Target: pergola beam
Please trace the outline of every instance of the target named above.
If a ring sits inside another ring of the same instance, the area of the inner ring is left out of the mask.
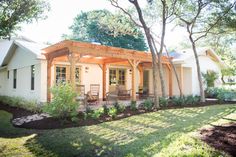
[[[43,53],[46,57],[48,64],[47,68],[47,72],[48,96],[48,100],[50,100],[50,95],[51,95],[49,90],[51,86],[51,68],[53,60],[56,61],[67,61],[67,55],[71,66],[70,73],[71,73],[70,78],[73,86],[75,86],[75,67],[77,62],[84,63],[92,63],[102,65],[103,79],[103,98],[105,98],[106,90],[106,68],[107,70],[106,64],[110,64],[130,66],[132,67],[132,100],[136,102],[136,70],[139,64],[142,64],[143,68],[148,67],[152,68],[152,58],[151,53],[148,53],[140,51],[126,49],[94,44],[67,40],[61,42],[48,47],[42,50],[45,52]],[[169,62],[168,57],[162,56],[162,63],[167,65],[169,68]],[[143,81],[142,76],[143,78],[143,70],[139,66],[140,76],[140,80],[139,85],[142,85]],[[88,58],[86,56],[87,54]],[[170,77],[169,80],[170,82]]]

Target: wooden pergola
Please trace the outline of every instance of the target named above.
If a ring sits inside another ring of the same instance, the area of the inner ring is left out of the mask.
[[[150,53],[139,51],[126,49],[95,44],[75,41],[69,40],[65,40],[56,44],[55,44],[43,49],[43,53],[47,60],[47,100],[50,101],[51,97],[50,91],[51,83],[51,68],[54,62],[61,61],[70,61],[70,81],[73,87],[75,87],[75,73],[76,63],[90,63],[97,64],[101,67],[102,71],[102,75],[103,79],[102,80],[103,99],[105,99],[106,93],[106,76],[107,64],[111,64],[131,66],[132,70],[132,100],[135,101],[136,99],[136,88],[135,84],[136,78],[136,68],[138,68],[140,75],[140,80],[139,85],[143,87],[143,68],[152,67],[152,57]],[[163,56],[162,59],[162,63],[168,68],[169,74],[169,96],[172,96],[172,69],[170,65],[169,61],[167,57]]]

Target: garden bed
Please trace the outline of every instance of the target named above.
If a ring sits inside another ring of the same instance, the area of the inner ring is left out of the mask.
[[[156,109],[149,111],[150,110],[145,110],[142,108],[138,108],[137,110],[133,110],[129,107],[127,107],[122,113],[118,113],[116,117],[114,118],[111,117],[107,115],[103,115],[100,117],[96,119],[94,119],[90,117],[84,120],[84,116],[82,112],[79,113],[78,120],[75,122],[73,122],[69,119],[63,121],[52,117],[46,118],[41,120],[33,121],[28,123],[24,123],[24,124],[20,126],[15,126],[18,127],[32,129],[48,129],[67,128],[72,127],[87,126],[94,125],[105,122],[110,121],[122,119],[128,117],[135,115],[151,112],[154,112],[158,110],[154,110]],[[17,118],[34,114],[33,112],[27,111],[27,110],[15,107],[11,107],[7,105],[0,103],[0,110],[4,110],[13,114],[13,119]],[[191,105],[175,106],[172,104],[168,104],[168,106],[167,107],[163,107],[160,109],[174,109],[186,107],[198,107],[212,105],[218,104],[214,101],[208,101],[204,103],[199,103],[196,105]],[[220,104],[226,104],[232,104],[232,102],[225,102]]]
[[[202,140],[211,146],[218,150],[221,150],[233,156],[236,156],[236,122],[223,126],[214,126],[214,127],[209,129],[205,129],[201,130],[200,134],[202,135]]]

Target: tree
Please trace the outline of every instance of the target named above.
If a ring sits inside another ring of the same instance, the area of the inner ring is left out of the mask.
[[[42,0],[0,0],[0,38],[10,38],[12,33],[18,29],[20,29],[19,23],[20,24],[24,22],[32,22],[33,20],[42,19],[46,18],[45,12],[49,11],[50,7],[49,4]]]
[[[107,45],[116,47],[120,47],[129,49],[133,49],[143,51],[147,50],[147,48],[143,34],[140,29],[133,24],[129,19],[123,16],[120,16],[119,13],[113,14],[110,12],[106,10],[95,10],[97,11],[83,12],[75,17],[73,25],[69,28],[73,31],[71,35],[64,35],[65,38],[67,38],[80,41],[93,42],[97,42],[102,44],[103,45]],[[121,33],[119,29],[119,31],[117,31],[121,26],[126,28],[128,29],[122,29],[127,31]]]
[[[181,2],[183,3],[182,4],[176,12],[175,14],[178,18],[180,21],[180,25],[186,28],[187,31],[189,36],[189,40],[191,44],[195,58],[197,67],[197,71],[198,79],[200,90],[201,102],[205,102],[205,98],[203,86],[203,81],[202,79],[198,56],[196,46],[197,42],[201,39],[207,36],[214,28],[218,26],[219,22],[223,20],[224,16],[228,15],[229,14],[231,9],[235,6],[236,1],[232,4],[227,0],[194,0],[190,1],[186,0]]]
[[[174,72],[180,93],[180,97],[184,96],[183,95],[182,89],[180,83],[179,77],[178,76],[177,71],[170,57],[169,52],[165,44],[165,39],[166,27],[167,23],[170,23],[174,18],[173,14],[174,15],[177,5],[177,0],[161,0],[160,3],[161,3],[160,5],[158,0],[154,1],[155,0],[149,0],[148,2],[153,6],[153,4],[154,4],[154,13],[155,13],[159,10],[156,8],[161,8],[160,11],[161,12],[157,14],[159,15],[154,15],[157,17],[161,16],[161,23],[162,27],[161,32],[160,42],[158,42],[156,38],[156,40],[154,39],[153,41],[155,46],[155,42],[157,42],[160,46],[159,52],[158,55],[158,63],[160,76],[161,80],[161,84],[164,84],[163,71],[161,60],[163,49],[165,49],[167,56],[169,59],[169,61],[174,71]],[[166,86],[162,85],[162,93],[165,93],[165,87]],[[157,52],[159,51],[155,48]],[[165,94],[162,95],[165,97]],[[156,2],[156,7],[155,4]]]
[[[160,108],[159,103],[158,91],[157,80],[158,76],[157,74],[158,66],[156,61],[157,59],[156,50],[155,52],[154,44],[155,44],[152,39],[153,39],[150,28],[147,25],[146,21],[144,20],[143,13],[137,0],[129,0],[129,1],[135,8],[137,15],[138,13],[138,18],[139,22],[136,22],[136,21],[132,15],[126,10],[119,5],[118,0],[110,0],[111,4],[112,5],[117,8],[121,10],[124,14],[128,16],[133,23],[137,26],[143,29],[145,33],[146,38],[148,43],[149,48],[151,52],[152,58],[153,73],[154,91],[154,104],[156,108]]]

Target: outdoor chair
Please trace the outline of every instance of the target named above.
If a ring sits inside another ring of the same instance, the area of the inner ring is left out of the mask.
[[[76,85],[76,90],[77,96],[76,97],[76,101],[80,101],[83,102],[83,103],[86,107],[87,103],[87,95],[85,93],[85,85]]]
[[[131,98],[131,93],[132,89],[128,90],[125,89],[124,86],[118,86],[118,99],[122,100],[126,100]]]
[[[107,102],[108,106],[111,101],[117,102],[118,100],[118,92],[120,92],[116,89],[115,91],[107,92],[106,95],[106,104]]]
[[[126,100],[131,98],[131,91],[133,90],[127,90],[125,89],[121,86],[117,85],[115,91],[107,92],[106,95],[106,101],[108,105],[110,101],[114,101],[117,102],[119,100]]]
[[[93,102],[97,103],[99,99],[99,95],[100,85],[98,84],[91,84],[90,86],[90,90],[87,94],[87,102],[90,103],[95,103]]]
[[[149,93],[149,89],[147,88],[141,88],[143,89],[139,91],[141,92],[137,93],[139,94],[139,98],[141,99],[145,99],[149,97],[150,96],[151,96]]]

